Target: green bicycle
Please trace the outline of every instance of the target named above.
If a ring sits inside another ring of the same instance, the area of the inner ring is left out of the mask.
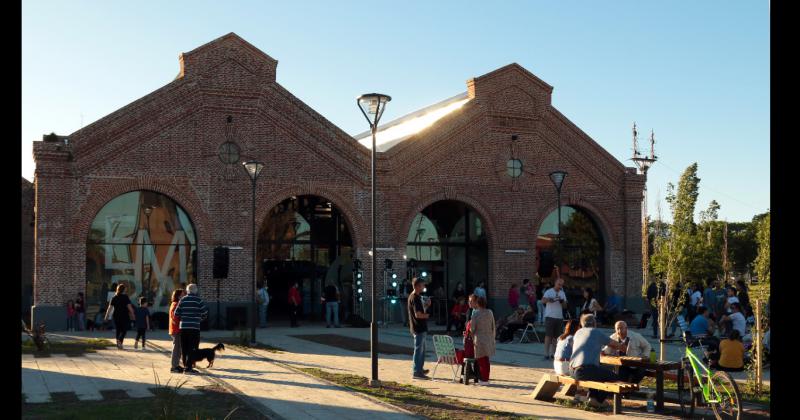
[[[683,333],[683,339],[685,346],[685,354],[681,361],[683,373],[677,377],[678,397],[682,413],[691,417],[694,412],[695,405],[703,402],[710,405],[717,419],[739,419],[742,413],[741,396],[735,381],[728,372],[722,371],[712,372],[691,349],[686,333]],[[702,343],[702,338],[696,338],[705,353],[708,354],[706,348]]]

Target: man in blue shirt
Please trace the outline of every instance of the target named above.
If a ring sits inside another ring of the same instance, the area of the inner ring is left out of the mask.
[[[712,284],[715,282],[712,278],[708,283],[703,293],[703,304],[709,311],[709,317],[713,317],[717,316],[716,311],[717,301],[717,297],[715,292],[712,288]]]
[[[713,330],[710,324],[708,319],[709,315],[707,308],[704,306],[700,306],[697,311],[697,315],[692,321],[689,326],[689,330],[694,337],[700,336],[709,335],[713,334]]]
[[[572,372],[572,377],[578,380],[597,381],[602,382],[617,381],[618,377],[612,370],[600,366],[600,354],[604,346],[623,352],[627,352],[627,342],[620,343],[612,339],[604,332],[596,328],[596,321],[593,314],[584,314],[580,319],[582,328],[575,333],[573,340],[573,350],[570,365]],[[604,401],[609,392],[589,389],[589,405],[596,408],[605,407]]]

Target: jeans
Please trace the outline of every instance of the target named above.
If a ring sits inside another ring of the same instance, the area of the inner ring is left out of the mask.
[[[539,324],[543,324],[544,320],[544,305],[541,300],[537,300],[537,308],[538,322]]]
[[[75,317],[74,315],[70,316],[68,314],[67,319],[67,325],[66,329],[69,331],[73,329],[74,329],[75,323]]]
[[[260,304],[259,307],[259,311],[260,327],[266,327],[267,321],[267,314],[268,304]]]
[[[137,333],[135,341],[137,342],[141,339],[142,344],[142,348],[144,349],[146,344],[146,328],[137,328]]]
[[[173,346],[171,354],[171,367],[175,368],[180,366],[181,352],[181,338],[180,331],[174,335],[171,335],[173,342]]]
[[[414,342],[413,363],[413,367],[412,365],[414,375],[423,375],[423,366],[425,358],[425,350],[426,338],[427,332],[421,332],[414,335]]]
[[[335,323],[333,324],[337,327],[340,327],[339,320],[339,315],[338,310],[339,302],[326,302],[326,323],[329,327],[331,324],[332,313]]]
[[[292,327],[296,327],[298,326],[297,319],[297,315],[299,308],[299,306],[291,303],[289,304],[290,326]]]
[[[583,365],[580,369],[574,370],[572,375],[573,379],[582,380],[603,382],[618,381],[618,376],[614,372],[606,368],[594,365]],[[609,393],[605,391],[590,389],[589,392],[589,397],[595,399],[601,403],[606,399]]]
[[[85,312],[78,312],[77,315],[77,330],[82,331],[86,329]]]

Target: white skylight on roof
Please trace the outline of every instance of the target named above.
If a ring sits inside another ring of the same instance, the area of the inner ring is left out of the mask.
[[[379,128],[376,137],[376,146],[379,152],[383,152],[402,141],[432,125],[437,121],[449,114],[459,109],[471,99],[464,93],[457,96],[425,108],[393,121]],[[372,137],[370,131],[359,134],[356,138],[360,144],[371,150]]]

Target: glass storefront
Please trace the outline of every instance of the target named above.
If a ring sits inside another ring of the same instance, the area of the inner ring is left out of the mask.
[[[324,316],[324,309],[319,301],[324,287],[329,284],[338,286],[341,296],[340,304],[341,318],[352,311],[352,239],[343,217],[333,203],[322,197],[306,195],[288,198],[271,209],[259,232],[257,258],[261,263],[257,275],[259,279],[266,280],[271,299],[268,310],[271,315],[284,316],[288,314],[288,289],[297,280],[303,299],[303,314],[318,319]]]
[[[108,292],[113,291],[112,284],[126,284],[129,297],[133,300],[145,295],[151,303],[150,313],[168,312],[172,290],[184,284],[196,283],[196,239],[194,227],[187,213],[169,197],[152,191],[133,191],[119,196],[107,203],[98,213],[92,223],[87,242],[86,271],[86,282],[87,319],[91,319],[106,305]]]
[[[569,206],[561,206],[561,240],[558,239],[558,211],[554,210],[544,220],[539,230],[536,243],[537,272],[543,281],[552,283],[554,278],[553,267],[559,267],[571,309],[583,303],[582,289],[590,286],[599,302],[604,303],[605,297],[604,268],[604,245],[602,236],[596,223],[590,215],[581,209]]]
[[[445,297],[451,297],[460,282],[467,294],[471,294],[479,282],[485,282],[488,292],[488,246],[483,220],[472,208],[461,202],[450,200],[443,200],[430,205],[416,216],[408,232],[406,254],[409,261],[415,260],[417,274],[428,273],[429,280],[426,293],[434,298],[433,314],[437,321],[446,319],[447,310],[453,302]]]

